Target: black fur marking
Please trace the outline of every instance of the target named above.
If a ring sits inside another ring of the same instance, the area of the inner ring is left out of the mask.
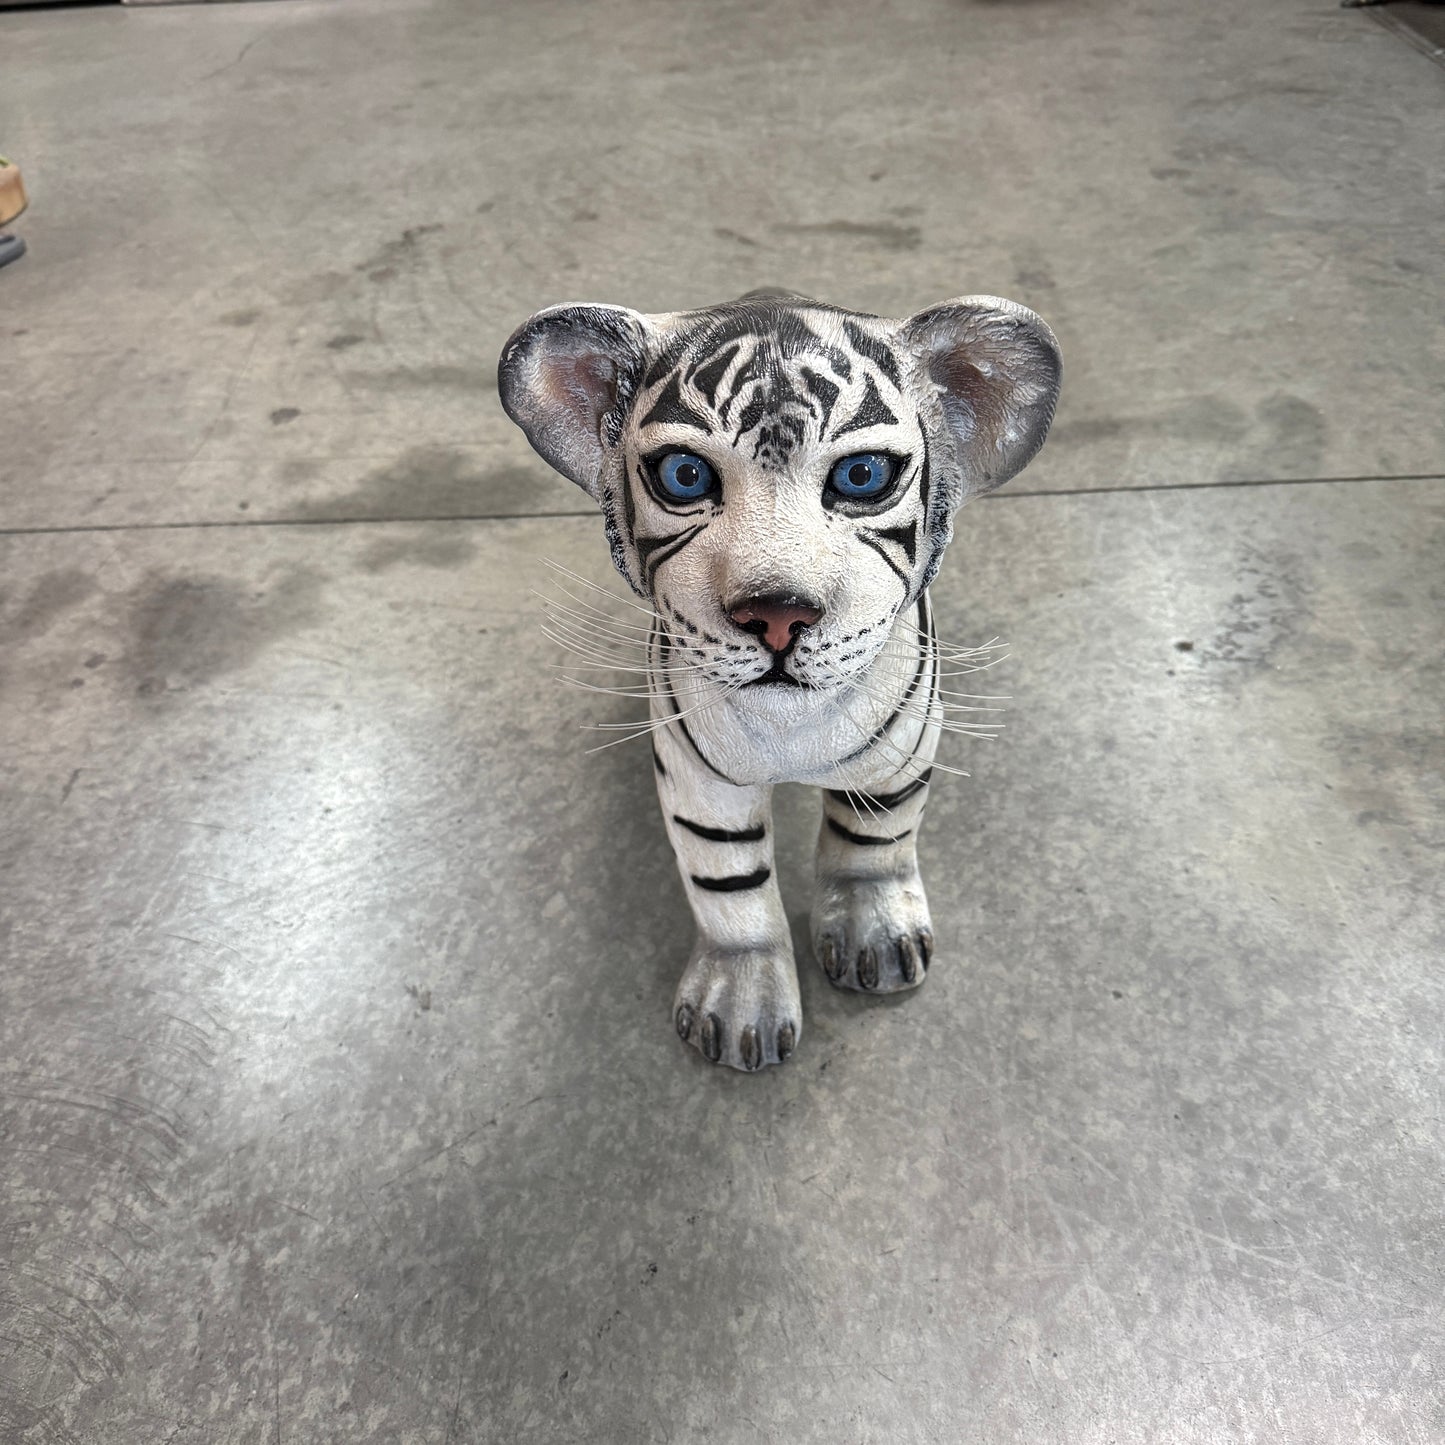
[[[864,793],[847,790],[827,790],[827,797],[833,801],[845,804],[860,813],[876,810],[892,810],[927,786],[933,771],[931,766],[924,773],[902,788],[890,793],[876,794]]]
[[[646,584],[650,590],[657,571],[664,562],[681,550],[704,529],[705,523],[694,526],[679,534],[671,534],[660,537],[634,537],[634,542],[644,573]]]
[[[767,343],[759,337],[754,350],[738,368],[732,379],[729,391],[716,408],[720,419],[724,425],[729,425],[732,407],[745,388],[764,377],[764,355]]]
[[[860,354],[874,363],[895,388],[902,390],[901,376],[893,353],[850,320],[844,320],[843,325],[845,336]]]
[[[653,362],[644,376],[642,384],[644,389],[652,387],[662,380],[675,366],[679,358],[679,351],[674,347],[667,347]]]
[[[856,760],[876,745],[890,730],[912,700],[925,673],[928,656],[934,645],[934,639],[931,613],[925,593],[918,601],[918,617],[926,642],[920,649],[918,666],[903,699],[882,725],[868,739],[862,746],[837,761],[840,765]]]
[[[771,399],[766,392],[759,390],[745,406],[739,418],[736,432],[733,439],[734,446],[741,437],[759,424],[770,409]]]
[[[627,552],[623,528],[619,523],[613,497],[610,492],[604,492],[601,501],[604,531],[613,565],[638,595],[646,596],[637,582],[632,579],[629,569]],[[629,489],[624,485],[622,490],[629,513],[631,509]],[[626,536],[631,536],[633,529],[630,520],[626,528]]]
[[[668,778],[668,773],[666,768],[662,762],[655,744],[652,745],[652,755],[654,766],[659,776],[664,779]]]
[[[635,539],[636,531],[636,499],[632,488],[625,479],[620,490],[622,499],[626,533],[629,538]],[[643,465],[640,461],[636,464],[635,473],[637,486],[644,491],[649,491],[648,483]]]
[[[803,298],[775,297],[748,297],[702,312],[694,325],[670,339],[647,372],[642,385],[653,387],[688,358],[707,364],[720,348],[751,339],[758,344],[756,350],[766,350],[769,358],[759,361],[756,355],[741,367],[732,387],[733,399],[746,382],[775,369],[778,357],[787,361],[811,352],[827,363],[845,381],[852,378],[853,365],[845,350],[826,344],[805,319],[810,310],[838,315],[841,309]],[[718,403],[719,417],[727,425],[727,403]]]
[[[912,833],[911,828],[900,835],[879,837],[856,833],[840,824],[825,814],[825,823],[830,830],[851,843],[862,846],[882,846],[903,841]]]
[[[924,537],[927,553],[924,563],[921,586],[927,587],[937,574],[951,530],[949,515],[949,491],[946,483],[933,491],[927,432],[924,431],[923,470],[919,491]]]
[[[641,422],[642,426],[657,424],[675,424],[688,426],[709,435],[715,430],[712,423],[685,403],[681,396],[679,376],[674,374]]]
[[[771,876],[771,868],[765,867],[748,874],[727,876],[722,878],[708,878],[691,875],[691,880],[695,885],[708,891],[725,892],[745,891],[760,886],[768,881]]]
[[[825,432],[834,406],[840,393],[840,388],[831,381],[809,367],[800,367],[800,374],[809,393],[817,400],[820,409],[819,426],[819,434]]]
[[[930,464],[928,446],[928,434],[923,424],[923,419],[921,413],[916,417],[920,435],[923,439],[923,447],[919,488],[920,512],[925,528],[932,524],[929,514]]]
[[[669,699],[673,707],[676,724],[682,735],[698,758],[710,771],[723,780],[737,786],[730,777],[717,768],[703,753],[684,721],[678,716],[679,710],[675,697],[669,692]]]
[[[880,529],[874,533],[878,538],[896,543],[903,549],[911,566],[915,563],[918,533],[917,522],[902,526],[886,529]]]
[[[765,829],[762,825],[740,830],[729,830],[709,827],[694,822],[679,815],[673,814],[673,821],[704,840],[722,843],[736,843],[761,841],[766,835]]]
[[[710,407],[714,405],[717,389],[741,347],[739,343],[735,343],[696,368],[689,378],[693,386],[704,398]]]
[[[759,428],[754,454],[755,459],[766,464],[783,464],[796,448],[800,446],[806,434],[806,423],[802,418],[789,414],[785,414]]]
[[[730,777],[715,766],[703,753],[691,733],[681,715],[681,709],[669,683],[664,675],[663,687],[673,715],[673,721],[693,752],[706,768],[716,776],[726,782],[738,786]],[[665,665],[671,650],[671,646],[666,636],[654,633],[658,643],[660,661]]]
[[[865,530],[861,530],[857,533],[858,539],[877,553],[904,584],[905,592],[911,589],[911,579],[898,565],[892,558],[879,539],[880,534],[876,534]]]
[[[899,419],[882,400],[871,376],[865,376],[865,393],[858,409],[850,420],[838,427],[832,434],[833,440],[849,432],[877,425],[896,425]]]

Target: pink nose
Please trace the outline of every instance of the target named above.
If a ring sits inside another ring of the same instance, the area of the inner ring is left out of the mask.
[[[817,622],[823,614],[822,609],[808,604],[793,596],[765,596],[748,599],[729,609],[727,615],[739,627],[760,637],[771,651],[781,654],[791,648],[799,631]]]

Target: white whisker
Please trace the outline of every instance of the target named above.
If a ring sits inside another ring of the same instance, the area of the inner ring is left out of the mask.
[[[599,730],[632,726],[635,730],[622,737],[586,750],[590,754],[634,740],[643,736],[652,736],[663,728],[680,722],[686,718],[717,705],[746,684],[739,683],[722,690],[717,696],[678,713],[652,718],[641,724],[594,724],[590,726]]]
[[[613,601],[634,609],[648,616],[654,615],[654,609],[643,605],[627,597],[622,596],[588,579],[550,558],[542,557],[541,561],[552,570]]]
[[[880,746],[888,750],[900,761],[900,772],[914,780],[920,779],[923,774],[912,767],[919,761],[915,755],[905,753],[884,734],[875,738],[873,732],[863,728],[848,710],[842,705],[841,701],[835,700],[835,705],[845,718],[859,733],[861,737],[872,740],[874,746]],[[964,777],[969,776],[966,772],[940,764],[935,760],[929,766]]]
[[[583,680],[562,674],[557,676],[555,680],[565,684],[585,691],[628,698],[655,699],[660,700],[667,695],[657,690],[648,683],[634,684],[610,687],[589,683]]]
[[[544,610],[547,615],[567,618],[572,621],[605,631],[617,637],[636,637],[647,638],[657,629],[624,622],[589,611],[574,608],[539,593],[533,593],[544,601]]]

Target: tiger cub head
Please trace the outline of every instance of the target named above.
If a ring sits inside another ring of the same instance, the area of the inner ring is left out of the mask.
[[[1017,303],[987,296],[952,300],[898,321],[842,310],[789,293],[759,292],[711,309],[654,316],[606,305],[566,305],[538,312],[513,334],[502,353],[498,381],[503,405],[546,461],[599,502],[618,572],[657,610],[680,663],[720,686],[759,698],[779,688],[837,690],[873,663],[897,620],[933,579],[952,534],[952,515],[964,501],[1007,482],[1041,447],[1053,415],[1062,375],[1057,343],[1044,321]]]

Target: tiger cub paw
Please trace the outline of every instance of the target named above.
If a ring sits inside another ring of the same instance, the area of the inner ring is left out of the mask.
[[[925,979],[933,954],[933,930],[922,883],[916,871],[904,878],[819,880],[811,930],[814,953],[829,981],[836,987],[870,993],[891,993],[917,988]]]
[[[797,974],[790,950],[756,949],[732,951],[711,948],[699,943],[680,981],[674,1000],[673,1019],[678,1035],[711,1062],[750,1072],[787,1060],[801,1036],[802,1014]]]

